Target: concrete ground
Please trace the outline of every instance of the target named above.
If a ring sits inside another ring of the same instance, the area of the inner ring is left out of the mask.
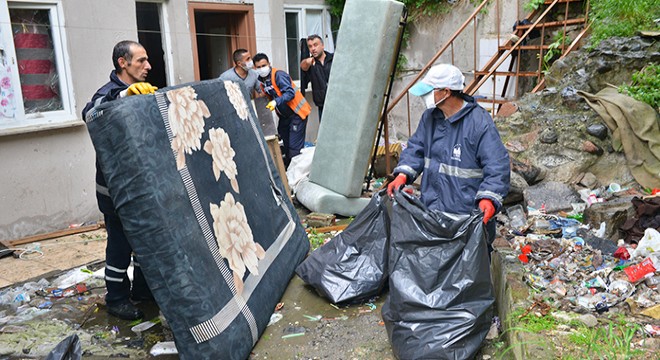
[[[386,295],[375,299],[370,303],[338,308],[319,296],[295,275],[281,300],[282,308],[277,312],[282,318],[267,328],[250,355],[250,359],[394,359],[380,312]],[[100,286],[84,296],[55,300],[52,308],[28,322],[10,326],[0,326],[0,358],[17,359],[42,357],[62,339],[72,333],[77,333],[81,339],[85,359],[101,359],[113,357],[152,358],[147,352],[155,342],[172,340],[171,332],[159,324],[139,335],[130,330],[135,323],[110,317],[105,313],[103,305],[104,288]],[[7,257],[0,259],[0,277],[4,290],[44,278],[50,281],[73,268],[87,264],[91,270],[102,269],[106,237],[104,229],[40,242],[38,246],[45,255],[36,259],[35,254],[25,259]],[[487,359],[498,351],[497,340],[487,342],[477,359]],[[156,305],[139,304],[151,320],[159,318]],[[36,306],[45,300],[35,295],[29,304]],[[13,311],[11,307],[0,305],[0,312],[4,310],[6,315]],[[175,359],[177,356],[158,356],[159,359]],[[101,279],[95,281],[102,285]]]

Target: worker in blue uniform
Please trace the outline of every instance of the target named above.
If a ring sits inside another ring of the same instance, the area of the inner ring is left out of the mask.
[[[495,213],[501,209],[503,200],[509,191],[510,177],[510,162],[508,153],[503,144],[490,114],[471,97],[463,93],[464,83],[464,76],[457,67],[447,64],[440,64],[432,67],[421,81],[414,85],[409,91],[412,95],[422,97],[428,109],[423,114],[417,129],[408,142],[408,146],[402,153],[397,166],[393,172],[395,178],[388,186],[388,192],[392,197],[393,191],[413,182],[421,174],[421,200],[429,209],[458,214],[468,214],[478,207],[483,213],[490,247],[495,236],[495,222],[491,220]]]

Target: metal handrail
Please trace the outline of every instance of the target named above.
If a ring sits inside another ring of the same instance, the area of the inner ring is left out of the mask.
[[[554,0],[538,18],[527,30],[515,43],[512,47],[503,54],[496,63],[492,66],[487,75],[482,75],[480,80],[475,83],[473,82],[470,88],[465,92],[471,95],[475,93],[485,82],[499,67],[511,54],[525,39],[536,27],[545,17],[547,14],[560,0]]]

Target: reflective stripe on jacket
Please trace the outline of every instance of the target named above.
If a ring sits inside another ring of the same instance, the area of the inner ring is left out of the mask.
[[[311,107],[307,101],[293,81],[289,76],[290,81],[291,79],[291,84],[295,92],[295,95],[293,99],[287,102],[287,104],[292,111],[297,114],[300,118],[304,120],[308,117],[311,112]],[[279,70],[273,67],[271,73],[271,78],[272,86],[275,91],[280,98],[282,93],[276,82],[276,74]]]
[[[412,183],[422,171],[421,198],[428,208],[459,214],[469,213],[476,208],[479,200],[485,198],[492,200],[498,211],[509,190],[510,176],[510,165],[508,153],[501,141],[499,134],[489,113],[471,99],[459,112],[447,119],[440,109],[435,108],[424,112],[417,129],[408,142],[408,146],[402,153],[394,174],[403,173],[408,176],[408,183]]]

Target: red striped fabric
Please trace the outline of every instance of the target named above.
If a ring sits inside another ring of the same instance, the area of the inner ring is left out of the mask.
[[[23,33],[19,33],[14,35],[14,42],[16,48],[50,48],[49,43],[49,35],[45,34]]]
[[[43,85],[23,85],[21,86],[23,98],[26,100],[44,100],[51,99],[58,96],[49,86]]]
[[[21,75],[28,74],[49,74],[51,69],[52,62],[49,60],[19,60],[18,62],[19,68],[19,72]]]

